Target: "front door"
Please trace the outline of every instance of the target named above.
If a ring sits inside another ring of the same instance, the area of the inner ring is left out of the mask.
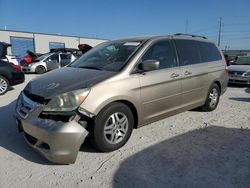
[[[59,58],[58,54],[52,54],[51,56],[47,58],[46,62],[47,70],[51,70],[59,68]]]
[[[153,43],[142,57],[140,62],[147,60],[159,60],[160,64],[159,70],[150,71],[143,74],[139,76],[141,88],[141,95],[142,115],[144,123],[148,123],[177,109],[178,109],[181,104],[181,74],[180,69],[178,65],[174,48],[171,41],[165,39]]]

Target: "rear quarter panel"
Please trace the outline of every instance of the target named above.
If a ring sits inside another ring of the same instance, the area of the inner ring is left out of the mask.
[[[219,61],[211,62],[208,64],[209,76],[209,81],[211,84],[215,82],[219,82],[220,84],[221,90],[221,94],[222,94],[226,91],[229,78],[228,75],[228,73],[225,67],[226,65],[224,58],[223,59]]]

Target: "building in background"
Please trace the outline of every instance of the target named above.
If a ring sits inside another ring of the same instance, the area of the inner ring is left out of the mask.
[[[47,34],[43,33],[27,32],[8,30],[0,30],[0,42],[4,42],[9,43],[13,46],[12,47],[8,49],[8,54],[16,55],[20,57],[26,55],[26,51],[29,50],[38,53],[44,53],[49,52],[50,49],[57,48],[78,48],[79,43],[80,44],[88,44],[91,46],[96,46],[96,45],[106,41],[105,39],[90,38],[86,37],[74,36],[63,35]]]

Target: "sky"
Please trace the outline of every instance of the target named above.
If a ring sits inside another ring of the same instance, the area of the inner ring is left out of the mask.
[[[176,1],[165,0],[72,0],[0,0],[0,29],[36,32],[55,34],[72,35],[87,37],[95,37],[105,39],[116,39],[134,36],[149,35],[161,35],[179,33],[189,33],[207,36],[211,40],[217,43],[219,30],[219,21],[221,16],[221,38],[220,49],[250,49],[250,0],[174,0]]]

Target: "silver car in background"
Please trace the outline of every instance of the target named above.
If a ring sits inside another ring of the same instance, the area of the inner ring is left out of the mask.
[[[74,54],[68,53],[55,52],[53,53],[47,53],[39,57],[31,63],[23,66],[23,72],[28,73],[33,73],[42,74],[48,71],[63,67],[74,61],[76,58]]]
[[[229,83],[246,84],[250,84],[250,56],[238,56],[237,60],[229,66]]]

